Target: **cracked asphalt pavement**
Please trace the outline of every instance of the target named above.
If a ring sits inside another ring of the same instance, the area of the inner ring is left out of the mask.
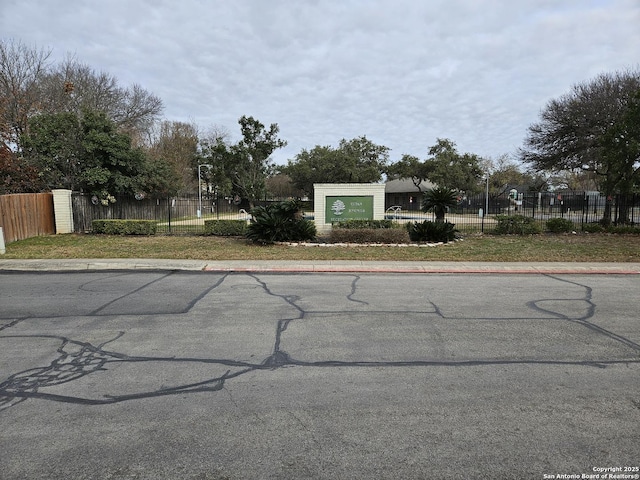
[[[548,475],[592,475],[596,468],[640,465],[640,322],[638,315],[640,280],[637,275],[525,274],[298,273],[149,270],[49,272],[0,271],[0,479],[372,479],[541,479]]]

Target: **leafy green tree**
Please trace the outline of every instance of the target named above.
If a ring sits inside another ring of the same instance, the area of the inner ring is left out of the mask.
[[[39,115],[32,118],[29,124],[29,134],[22,137],[24,157],[41,172],[48,188],[64,188],[92,193],[102,199],[120,194],[133,194],[138,192],[166,194],[169,189],[170,177],[168,165],[157,162],[151,164],[147,160],[142,149],[133,147],[130,136],[118,131],[117,126],[104,113],[95,111],[83,111],[80,117],[71,112]]]
[[[436,185],[450,189],[468,193],[473,193],[481,191],[481,180],[483,176],[483,172],[481,166],[481,159],[478,155],[467,153],[461,154],[457,152],[454,142],[448,139],[442,139],[438,138],[436,144],[429,149],[430,158],[426,159],[424,167],[428,173],[428,179]]]
[[[364,183],[376,182],[380,180],[388,162],[389,156],[388,157],[389,147],[378,145],[367,139],[365,135],[349,140],[341,140],[339,144],[338,149],[348,158],[356,160],[356,173],[362,180],[359,179],[356,181]],[[369,177],[371,180],[363,180]]]
[[[478,155],[467,153],[461,154],[456,150],[455,143],[451,140],[438,138],[436,144],[428,149],[430,157],[423,161],[412,155],[403,155],[401,160],[389,166],[386,170],[388,176],[394,178],[410,178],[419,191],[421,182],[427,180],[441,187],[468,193],[475,193],[482,190],[481,180],[483,177],[482,160]]]
[[[618,201],[618,216],[616,220],[616,224],[627,224],[631,223],[629,212],[630,206],[630,195],[640,191],[640,85],[638,90],[631,98],[627,107],[618,120],[612,124],[603,137],[603,157],[605,162],[618,166],[618,170],[607,178],[608,182],[616,187],[610,186],[608,188],[616,188],[620,193]]]
[[[98,195],[134,193],[142,187],[142,177],[145,172],[145,158],[141,149],[131,147],[131,138],[127,135],[118,132],[115,124],[107,118],[106,114],[94,111],[85,111],[81,119],[82,135],[82,170],[79,178],[79,182],[82,189]]]
[[[398,179],[410,178],[418,191],[422,193],[421,183],[429,179],[431,171],[430,166],[415,156],[404,154],[400,160],[388,166],[386,172],[388,177]]]
[[[21,140],[23,157],[40,172],[43,180],[48,189],[60,188],[80,190],[82,182],[80,178],[85,167],[83,164],[85,153],[83,145],[83,128],[80,120],[76,114],[68,112],[53,114],[44,114],[33,116],[29,121],[28,128],[29,134],[22,135]]]
[[[638,93],[640,89],[640,70],[602,74],[588,82],[575,85],[570,92],[549,102],[541,112],[540,121],[530,126],[521,155],[522,160],[538,170],[554,172],[582,170],[595,173],[599,179],[600,190],[608,197],[616,194],[629,195],[638,185],[638,147],[637,143],[638,119]],[[617,222],[625,223],[627,219],[626,207],[622,205]],[[611,220],[610,203],[601,220],[608,224]]]
[[[278,138],[279,128],[277,124],[272,124],[268,127],[252,117],[242,116],[238,121],[241,130],[242,138],[237,144],[228,145],[222,136],[202,145],[201,162],[212,165],[209,174],[216,183],[223,185],[227,182],[232,193],[248,200],[252,209],[258,199],[264,198],[266,190],[265,181],[273,167],[270,161],[270,155],[277,149],[286,146],[287,142]]]
[[[344,183],[348,182],[350,178],[351,169],[340,152],[329,146],[321,146],[317,145],[310,150],[303,149],[293,160],[289,160],[287,166],[280,168],[280,171],[287,175],[291,180],[295,187],[303,191],[308,195],[313,195],[313,185],[316,183]]]
[[[287,165],[280,170],[289,176],[294,185],[308,195],[313,195],[313,183],[374,183],[380,181],[388,160],[388,148],[374,143],[364,136],[349,140],[342,139],[337,148],[316,145],[312,150],[302,150],[293,160],[289,160]]]
[[[219,195],[226,196],[232,194],[233,186],[230,178],[226,172],[229,161],[229,152],[230,146],[227,140],[227,133],[216,130],[199,141],[199,152],[197,160],[197,164],[209,166],[200,169],[200,174],[203,182],[205,182],[207,191],[212,191]],[[199,166],[195,165],[194,169],[194,173],[197,179],[198,175],[197,170]]]
[[[424,193],[422,205],[422,211],[427,212],[433,211],[436,222],[445,222],[445,215],[448,208],[456,206],[458,202],[455,190],[450,189],[446,187],[435,187],[428,190]]]
[[[135,193],[149,194],[153,197],[166,197],[178,195],[181,191],[179,179],[176,175],[175,167],[164,158],[150,158],[144,154],[144,162],[140,174],[138,175],[137,190]]]
[[[19,193],[38,193],[46,190],[46,187],[38,171],[34,166],[30,165],[0,142],[0,195]]]

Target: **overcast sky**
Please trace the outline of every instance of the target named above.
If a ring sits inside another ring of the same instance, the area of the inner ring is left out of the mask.
[[[228,129],[234,141],[239,139],[238,117],[250,115],[266,124],[277,123],[288,146],[272,156],[277,163],[284,163],[302,150],[363,136],[390,148],[393,162],[406,153],[424,159],[437,138],[453,139],[460,151],[493,158],[515,153],[546,103],[601,73],[640,67],[640,0],[147,0],[0,0],[0,36],[52,50],[54,62],[72,53],[80,61],[115,76],[124,87],[136,83],[163,99],[166,120],[193,122],[205,131],[214,125]]]

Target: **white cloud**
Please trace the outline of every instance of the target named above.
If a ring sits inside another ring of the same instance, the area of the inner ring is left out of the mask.
[[[193,121],[205,128],[215,124],[226,127],[235,137],[238,133],[237,118],[249,114],[268,124],[277,122],[290,146],[273,156],[281,164],[304,148],[338,143],[340,139],[363,135],[392,149],[392,160],[406,152],[423,158],[438,137],[455,140],[460,151],[495,157],[516,150],[547,101],[569,90],[574,83],[586,81],[601,72],[639,67],[640,5],[636,0],[518,0],[462,0],[418,2],[411,0],[305,0],[167,1],[111,0],[105,3],[86,0],[1,0],[0,29],[2,36],[53,49],[58,60],[69,52],[96,69],[109,72],[125,84],[138,83],[164,100],[166,119]]]

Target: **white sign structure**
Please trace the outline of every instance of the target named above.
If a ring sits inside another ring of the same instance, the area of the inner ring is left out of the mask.
[[[385,184],[359,183],[345,183],[343,184],[314,184],[314,214],[315,222],[318,233],[326,233],[331,230],[332,226],[331,218],[369,218],[375,220],[383,220],[385,215]]]

